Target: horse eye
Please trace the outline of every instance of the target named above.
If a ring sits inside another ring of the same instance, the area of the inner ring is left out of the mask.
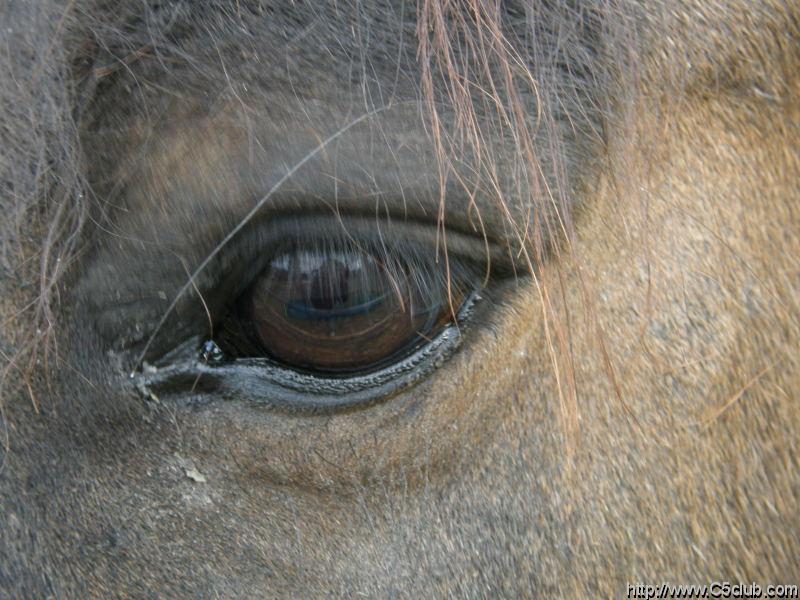
[[[346,249],[292,249],[275,255],[245,293],[239,299],[234,309],[221,325],[215,339],[225,358],[267,357],[292,369],[331,376],[345,376],[378,369],[401,359],[429,341],[452,320],[467,293],[456,279],[442,277],[440,265],[382,254],[352,245]]]
[[[146,397],[170,397],[182,402],[242,401],[273,410],[315,414],[366,407],[389,398],[426,379],[457,352],[468,329],[490,305],[481,303],[482,292],[516,274],[505,258],[506,249],[452,230],[443,249],[423,224],[393,222],[378,229],[373,219],[348,218],[332,226],[325,218],[270,220],[242,234],[217,261],[208,265],[207,276],[196,289],[202,302],[189,297],[182,311],[161,334],[130,378],[136,390]],[[491,280],[488,274],[488,264],[494,265]]]

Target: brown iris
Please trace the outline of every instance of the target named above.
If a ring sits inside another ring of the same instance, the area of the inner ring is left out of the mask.
[[[431,273],[421,273],[400,262],[380,259],[368,252],[352,248],[343,251],[325,250],[294,250],[277,255],[244,296],[241,311],[250,325],[247,334],[266,354],[289,366],[321,372],[344,373],[373,368],[398,357],[429,339],[452,318],[452,305],[457,309],[464,296],[452,290],[450,300],[440,277],[431,277]]]

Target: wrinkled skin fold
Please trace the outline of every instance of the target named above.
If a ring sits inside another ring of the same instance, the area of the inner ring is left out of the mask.
[[[3,261],[0,277],[3,453],[0,471],[0,597],[19,598],[481,598],[620,597],[635,582],[799,584],[800,419],[800,5],[778,1],[507,2],[103,2],[8,3],[1,9],[0,187]],[[360,239],[400,240],[443,264],[473,264],[480,296],[459,334],[459,345],[383,396],[335,410],[289,409],[279,389],[233,375],[216,387],[206,378],[182,393],[154,393],[135,376],[198,342],[263,268],[282,239],[315,239],[343,227]]]

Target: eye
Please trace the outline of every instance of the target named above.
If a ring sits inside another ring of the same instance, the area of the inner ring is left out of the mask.
[[[347,248],[325,247],[314,249],[298,248],[279,252],[239,300],[231,317],[225,321],[217,341],[224,354],[231,357],[268,356],[290,368],[339,376],[372,370],[397,360],[433,338],[441,327],[453,319],[465,296],[464,282],[456,278],[449,287],[426,260],[405,260],[391,252],[379,252],[350,243]]]
[[[447,252],[436,237],[435,226],[378,223],[373,219],[330,220],[317,218],[306,221],[279,221],[246,233],[217,263],[210,265],[198,288],[206,311],[201,313],[187,300],[171,328],[165,326],[155,347],[167,348],[137,375],[137,386],[147,394],[246,400],[275,409],[325,411],[348,407],[363,407],[390,396],[428,377],[458,349],[485,280],[487,260],[503,262],[486,254],[486,240],[454,232],[448,235]],[[180,335],[185,339],[179,343],[168,343]],[[188,335],[194,321],[196,333]]]

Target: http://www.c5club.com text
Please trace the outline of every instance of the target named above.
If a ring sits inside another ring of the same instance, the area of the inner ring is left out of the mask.
[[[681,584],[664,582],[656,584],[640,583],[628,583],[625,597],[629,599],[643,599],[650,600],[654,599],[691,598],[734,598],[759,599],[764,598],[787,599],[800,599],[800,593],[796,584],[761,584],[753,582],[747,583],[737,583],[725,581],[700,584]]]

